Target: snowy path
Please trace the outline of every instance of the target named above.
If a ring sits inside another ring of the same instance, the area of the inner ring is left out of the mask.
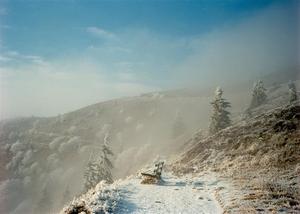
[[[123,214],[132,213],[136,214],[147,213],[151,213],[155,214],[164,213],[176,214],[183,213],[199,214],[203,213],[208,214],[215,214],[222,213],[222,209],[214,198],[212,192],[212,186],[203,182],[179,178],[168,175],[162,179],[164,179],[165,183],[161,185],[146,185],[140,184],[141,180],[139,179],[131,179],[121,185],[120,194],[121,192],[122,200],[118,207],[118,213]]]

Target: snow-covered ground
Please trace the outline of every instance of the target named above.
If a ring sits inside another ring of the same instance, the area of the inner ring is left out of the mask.
[[[163,213],[174,214],[202,214],[216,214],[223,213],[223,210],[215,197],[216,189],[225,184],[216,179],[212,174],[208,175],[193,177],[191,175],[183,177],[177,177],[169,173],[165,173],[163,176],[163,182],[160,184],[141,184],[142,179],[138,176],[131,176],[123,180],[116,181],[111,185],[100,182],[95,188],[90,190],[85,194],[78,198],[73,200],[73,202],[62,210],[61,214],[85,211],[89,213],[140,214],[159,214]]]
[[[155,214],[164,213],[192,213],[192,214],[196,213],[215,214],[222,213],[222,209],[214,197],[213,191],[215,190],[214,182],[203,181],[205,179],[197,178],[198,179],[185,177],[181,178],[176,177],[170,174],[166,174],[163,178],[164,182],[159,185],[150,185],[140,184],[141,179],[135,178],[126,179],[119,184],[120,198],[117,208],[115,212],[124,214],[129,213],[139,214],[140,213],[151,213]]]

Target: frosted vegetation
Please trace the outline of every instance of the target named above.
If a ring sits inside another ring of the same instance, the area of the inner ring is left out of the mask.
[[[213,133],[230,125],[232,121],[237,121],[244,117],[244,113],[250,104],[252,114],[286,104],[288,96],[290,100],[295,99],[294,88],[299,88],[299,81],[293,83],[296,87],[291,86],[286,83],[269,85],[266,89],[260,82],[254,88],[251,102],[251,94],[249,87],[230,90],[224,89],[226,96],[226,101],[223,97],[223,92],[219,89],[215,97],[211,96],[211,90],[201,93],[191,90],[184,90],[145,94],[138,97],[115,100],[89,106],[70,113],[49,118],[21,118],[1,122],[0,144],[1,148],[1,163],[5,163],[0,172],[0,213],[40,213],[41,209],[46,212],[58,212],[62,207],[76,196],[83,193],[92,194],[88,189],[100,182],[104,186],[100,181],[105,180],[109,183],[135,172],[158,155],[167,156],[178,153],[193,133],[202,129],[204,136],[208,131],[208,125],[211,121],[210,131]],[[117,198],[119,193],[112,191],[113,196]],[[227,110],[231,103],[230,114]],[[267,96],[262,97],[262,90]],[[94,206],[103,207],[103,204]],[[264,105],[259,105],[257,100]],[[103,197],[98,195],[94,197]]]
[[[222,97],[223,93],[222,89],[219,87],[218,87],[215,92],[215,97],[213,101],[211,102],[213,110],[213,114],[212,115],[210,124],[209,129],[210,133],[213,134],[227,127],[231,124],[230,113],[227,109],[232,106],[231,105],[231,104]]]
[[[167,172],[164,172],[163,177],[163,184],[159,185],[146,185],[140,184],[141,180],[139,176],[131,176],[121,181],[117,181],[112,185],[107,185],[103,182],[99,183],[94,189],[74,200],[69,205],[62,209],[61,214],[70,213],[74,212],[79,213],[83,211],[86,213],[119,213],[123,214],[164,213],[187,213],[192,214],[196,213],[215,214],[221,213],[221,208],[218,204],[213,195],[213,189],[217,183],[213,177],[202,177],[202,181],[195,177],[185,177],[179,178]]]
[[[69,206],[62,209],[61,213],[96,213],[114,213],[120,200],[120,194],[118,189],[117,188],[117,184],[113,185],[108,185],[103,181],[99,183],[92,189],[91,189],[80,197],[75,199],[71,202]]]
[[[249,109],[255,108],[261,105],[265,102],[266,102],[267,97],[266,92],[266,90],[264,86],[263,81],[260,80],[254,84],[252,95],[252,98]]]

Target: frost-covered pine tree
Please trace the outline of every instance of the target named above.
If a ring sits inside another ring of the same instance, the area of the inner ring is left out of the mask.
[[[267,98],[266,91],[266,90],[264,86],[263,81],[259,80],[258,82],[254,83],[254,85],[252,93],[252,98],[249,109],[251,109],[259,106],[265,102]]]
[[[289,102],[291,103],[297,100],[298,99],[296,86],[295,85],[291,80],[288,85],[289,91]]]
[[[100,154],[97,154],[97,156],[94,161],[90,159],[88,163],[84,174],[84,178],[85,182],[84,183],[85,191],[86,191],[95,186],[101,181],[105,180],[109,183],[112,183],[113,181],[111,170],[113,167],[113,165],[109,157],[113,155],[113,153],[109,147],[108,144],[110,142],[110,138],[109,134],[106,134],[104,138],[104,142],[101,147]]]
[[[231,124],[230,113],[230,112],[226,110],[227,108],[231,107],[231,104],[223,98],[222,99],[223,92],[221,88],[219,87],[218,86],[215,92],[215,97],[211,104],[213,108],[213,113],[211,117],[211,120],[209,128],[209,132],[212,134],[213,134],[227,127]]]
[[[180,112],[178,111],[177,110],[174,123],[173,128],[173,134],[172,132],[173,138],[176,138],[184,134],[186,130],[186,127],[181,116]]]
[[[111,170],[113,167],[113,165],[110,159],[110,157],[114,155],[109,146],[111,140],[110,135],[111,134],[107,133],[104,138],[104,142],[102,145],[102,155],[100,163],[101,163],[101,166],[104,172],[104,176],[105,180],[109,183],[112,183],[113,181]]]
[[[84,185],[85,191],[87,191],[98,184],[102,179],[102,171],[100,167],[100,164],[94,161],[92,161],[90,160],[87,165],[85,170],[84,177]]]

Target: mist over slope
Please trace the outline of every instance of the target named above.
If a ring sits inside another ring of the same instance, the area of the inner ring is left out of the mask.
[[[205,91],[189,90],[182,90],[144,94],[137,97],[114,100],[96,104],[65,114],[49,118],[20,118],[1,122],[1,131],[0,140],[3,153],[1,164],[1,178],[0,191],[2,192],[0,202],[1,207],[0,214],[8,211],[18,213],[22,211],[33,213],[42,195],[42,189],[46,189],[50,199],[51,209],[59,210],[66,202],[63,196],[66,190],[70,190],[70,198],[82,192],[83,186],[83,171],[91,155],[96,155],[103,141],[105,134],[110,133],[111,139],[110,146],[114,153],[113,162],[115,167],[113,171],[114,178],[121,178],[134,172],[158,155],[167,156],[177,153],[191,135],[200,129],[206,130],[209,122],[210,112],[210,103],[214,89]],[[251,96],[251,84],[225,89],[225,96],[232,104],[232,112],[234,121],[241,120],[240,115],[248,106]],[[262,108],[270,109],[285,104],[287,100],[287,83],[269,84],[268,91],[269,100]],[[179,115],[185,128],[181,135],[174,137],[174,127]]]
[[[173,156],[173,161],[165,168],[160,185],[142,185],[140,173],[128,177],[122,181],[115,182],[112,186],[101,182],[94,188],[67,204],[61,213],[70,213],[83,211],[93,213],[103,212],[114,213],[163,213],[167,212],[174,213],[180,212],[187,213],[193,213],[197,212],[206,213],[295,213],[300,211],[299,166],[299,145],[299,122],[300,108],[298,100],[288,105],[288,100],[283,91],[282,87],[271,88],[272,93],[271,100],[265,104],[252,110],[252,114],[245,117],[237,118],[232,125],[212,135],[206,135],[201,131],[194,134],[187,142],[182,153],[178,156]],[[177,176],[172,175],[171,169]],[[145,168],[139,172],[146,172]]]

